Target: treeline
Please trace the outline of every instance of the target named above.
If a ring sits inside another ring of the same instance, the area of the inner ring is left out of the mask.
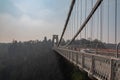
[[[63,78],[59,69],[57,63],[55,55],[52,51],[51,46],[52,48],[52,44],[51,40],[46,40],[46,39],[42,41],[35,40],[37,41],[31,41],[21,42],[13,41],[12,43],[6,44],[0,44],[0,80],[57,80],[63,80]],[[5,55],[3,56],[1,58],[1,55]]]
[[[80,39],[77,39],[70,44],[70,46],[78,47],[87,48],[100,48],[104,49],[108,48],[111,49],[115,49],[116,48],[116,44],[110,43],[101,42],[100,40],[96,39],[92,40],[88,39],[81,38],[83,39],[78,40]],[[70,42],[70,40],[65,41],[64,38],[61,43],[62,47],[63,46]]]

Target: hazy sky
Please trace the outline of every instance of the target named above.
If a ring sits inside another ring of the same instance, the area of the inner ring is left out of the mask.
[[[58,34],[60,35],[63,28],[63,26],[65,22],[66,16],[68,12],[69,6],[71,1],[69,0],[0,0],[0,42],[10,42],[14,39],[19,41],[24,41],[32,39],[32,40],[36,40],[36,39],[41,40],[46,36],[51,39],[53,34]]]
[[[71,1],[72,0],[0,0],[0,42],[10,42],[14,39],[19,41],[38,40],[43,40],[44,36],[46,36],[51,39],[53,34],[58,34],[60,38],[60,36],[62,32],[68,12]],[[115,40],[115,0],[109,0],[110,1],[109,6],[109,27],[110,27],[109,32],[110,32],[109,35],[110,42],[114,42]],[[108,0],[104,0],[103,1],[104,6],[103,11],[103,20],[102,18],[103,24],[103,41],[106,42],[108,34],[107,35],[108,29],[108,23],[107,25],[108,13]],[[117,0],[117,42],[120,42],[120,35],[119,37],[120,31],[120,22],[119,24],[120,18],[120,0]],[[85,14],[84,5],[85,7],[85,2],[86,1],[82,0],[83,3],[82,4],[83,8],[82,9],[82,16],[83,18]],[[89,0],[87,0],[87,4],[88,8],[88,10],[91,3],[91,1]],[[94,32],[93,36],[94,35],[95,37],[97,32]],[[96,27],[98,26],[94,25],[95,28],[93,29],[98,29]],[[96,19],[96,21],[98,17],[97,15]],[[97,20],[96,23],[94,24],[97,24]],[[96,2],[96,0],[93,1]],[[98,30],[94,30],[96,31]],[[84,19],[83,20],[84,22]]]

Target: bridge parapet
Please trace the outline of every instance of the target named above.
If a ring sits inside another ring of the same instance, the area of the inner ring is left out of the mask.
[[[119,58],[115,58],[108,56],[96,54],[88,53],[84,51],[86,50],[82,50],[78,51],[62,48],[60,48],[54,47],[53,49],[69,61],[77,66],[81,69],[85,70],[86,72],[99,80],[120,80],[120,60]]]

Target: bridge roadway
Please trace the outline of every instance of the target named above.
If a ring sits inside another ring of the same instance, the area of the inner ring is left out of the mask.
[[[81,69],[89,73],[87,74],[99,80],[120,80],[120,58],[116,58],[111,55],[111,56],[100,54],[100,52],[97,53],[99,54],[93,54],[95,53],[93,49],[93,51],[82,49],[80,51],[72,50],[60,47],[59,48],[57,47],[53,47],[53,51],[54,50],[69,61],[75,65],[79,67],[79,69]]]

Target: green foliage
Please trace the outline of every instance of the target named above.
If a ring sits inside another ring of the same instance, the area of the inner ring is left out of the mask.
[[[83,80],[83,78],[82,73],[78,72],[79,71],[74,71],[72,74],[72,80]]]
[[[71,75],[72,75],[71,78],[71,80],[90,80],[88,77],[87,73],[84,72],[79,70],[79,69],[74,68],[74,69]]]

